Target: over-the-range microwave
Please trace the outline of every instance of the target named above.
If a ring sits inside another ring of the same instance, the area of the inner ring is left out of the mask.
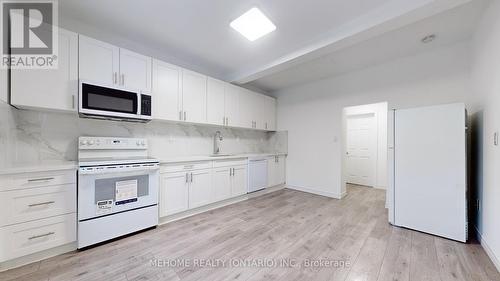
[[[92,82],[84,81],[80,81],[79,86],[79,116],[84,117],[114,120],[120,120],[138,122],[147,122],[152,119],[151,112],[152,102],[151,95],[138,91],[101,85]]]

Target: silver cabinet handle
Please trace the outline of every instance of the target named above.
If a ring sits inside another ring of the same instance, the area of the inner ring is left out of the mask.
[[[187,119],[187,114],[185,110],[184,112],[184,121],[188,120]]]
[[[191,173],[190,176],[190,181],[192,184],[193,180],[193,173]]]
[[[226,125],[226,119],[227,118],[223,117],[223,125]]]
[[[75,95],[72,95],[72,109],[75,109]]]
[[[190,182],[189,181],[189,173],[186,173],[185,180],[186,183]]]
[[[113,82],[114,84],[118,84],[118,74],[119,73],[115,72],[113,74]]]
[[[56,234],[53,232],[49,232],[49,233],[38,235],[32,236],[27,239],[30,240],[34,240],[32,239],[42,238],[48,236]]]
[[[229,126],[229,119],[230,118],[226,117],[226,126]]]
[[[33,182],[44,182],[54,180],[54,177],[49,177],[45,178],[41,178],[33,179],[28,179],[28,182],[32,183]]]
[[[268,125],[266,121],[265,126],[266,131],[268,129]]]
[[[123,74],[121,74],[121,85],[123,86],[125,83],[125,75]]]
[[[56,202],[54,201],[46,201],[48,202],[43,202],[39,203],[29,204],[28,207],[33,207],[45,205],[53,204]]]
[[[181,120],[183,120],[182,115],[182,111],[179,111],[179,120],[183,121]]]

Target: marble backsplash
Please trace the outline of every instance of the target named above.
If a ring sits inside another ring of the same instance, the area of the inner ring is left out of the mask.
[[[196,155],[207,155],[212,153],[213,147],[213,136],[216,131],[221,131],[224,139],[221,145],[221,153],[287,153],[287,132],[266,132],[195,125],[177,124],[155,121],[143,124],[79,118],[76,114],[58,113],[53,113],[16,109],[0,101],[0,165],[4,166],[15,163],[26,163],[53,160],[77,160],[77,140],[79,136],[102,136],[147,138],[149,142],[150,156],[161,158]]]

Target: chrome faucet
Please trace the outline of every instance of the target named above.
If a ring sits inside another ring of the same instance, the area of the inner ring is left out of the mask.
[[[217,154],[220,153],[220,143],[223,139],[223,137],[220,131],[216,131],[215,135],[214,136],[214,149],[213,154]]]

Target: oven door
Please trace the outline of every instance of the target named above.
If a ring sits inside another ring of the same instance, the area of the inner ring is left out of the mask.
[[[79,173],[78,196],[78,217],[79,221],[91,219],[125,211],[158,205],[159,170],[157,169],[142,171],[118,172],[99,174],[83,174]]]
[[[105,116],[121,118],[140,118],[140,93],[138,92],[114,88],[111,88],[104,86],[81,81],[79,91],[79,113],[83,115],[94,116]]]

